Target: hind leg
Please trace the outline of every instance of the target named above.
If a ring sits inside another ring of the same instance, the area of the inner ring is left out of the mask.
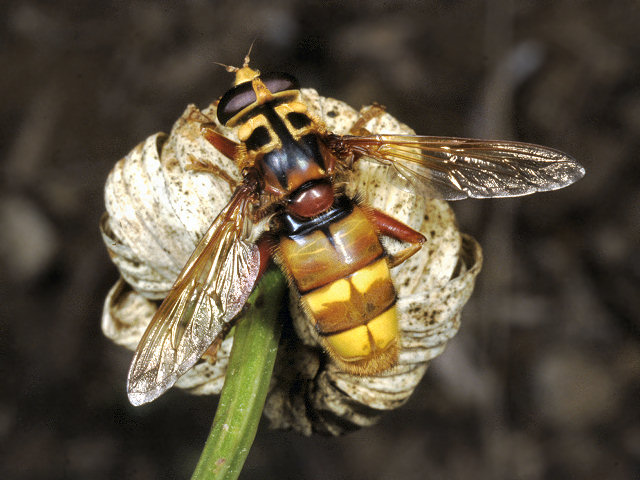
[[[378,210],[372,209],[371,215],[372,219],[380,234],[410,244],[409,246],[393,255],[389,255],[389,263],[390,267],[394,267],[402,263],[420,250],[426,239],[421,233],[417,231],[388,215]]]

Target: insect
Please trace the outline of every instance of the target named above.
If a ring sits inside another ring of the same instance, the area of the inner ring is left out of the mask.
[[[389,181],[418,195],[426,195],[448,200],[517,196],[562,188],[581,178],[585,171],[577,161],[557,150],[525,143],[440,137],[396,135],[370,135],[363,127],[383,109],[373,106],[355,123],[350,136],[330,133],[301,100],[298,81],[285,73],[262,73],[249,67],[248,54],[241,68],[227,67],[235,76],[234,86],[221,97],[216,107],[219,125],[236,128],[240,144],[219,134],[214,123],[201,125],[204,137],[223,154],[235,161],[242,172],[242,181],[197,246],[139,342],[128,375],[128,396],[134,406],[152,401],[166,391],[226,334],[271,258],[275,260],[298,293],[307,318],[312,323],[325,350],[344,371],[359,375],[374,375],[393,367],[398,357],[398,321],[395,307],[396,295],[389,269],[400,264],[421,249],[425,236],[346,192],[349,176],[357,162],[364,158],[382,165],[390,172]],[[387,236],[404,243],[404,248],[393,254],[386,252],[379,238]],[[217,167],[201,158],[194,169],[217,173]],[[258,221],[268,219],[269,229],[256,237],[254,229]]]

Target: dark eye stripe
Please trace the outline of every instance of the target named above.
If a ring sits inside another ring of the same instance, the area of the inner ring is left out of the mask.
[[[270,142],[271,138],[268,129],[264,126],[259,126],[254,130],[246,141],[247,149],[252,150],[257,150],[262,147],[266,145]]]

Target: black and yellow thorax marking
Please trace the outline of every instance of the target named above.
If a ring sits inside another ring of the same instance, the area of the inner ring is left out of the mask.
[[[280,196],[284,196],[293,192],[306,182],[323,179],[328,175],[320,150],[314,122],[306,113],[306,106],[300,102],[287,102],[278,104],[269,103],[255,107],[244,123],[239,127],[238,134],[246,148],[245,166],[256,167],[264,179],[266,192]]]
[[[286,142],[298,142],[304,135],[318,131],[307,113],[307,106],[301,102],[296,101],[277,104],[267,104],[263,106],[256,107],[238,129],[239,140],[245,143],[248,153],[253,156],[263,155],[273,150],[283,148]]]

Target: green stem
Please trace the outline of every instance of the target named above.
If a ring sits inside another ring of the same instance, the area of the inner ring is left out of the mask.
[[[238,477],[256,434],[269,385],[277,350],[281,329],[278,315],[286,284],[282,275],[275,267],[266,271],[247,303],[247,310],[241,317],[235,327],[234,340],[224,384],[211,430],[191,480],[234,479]]]

